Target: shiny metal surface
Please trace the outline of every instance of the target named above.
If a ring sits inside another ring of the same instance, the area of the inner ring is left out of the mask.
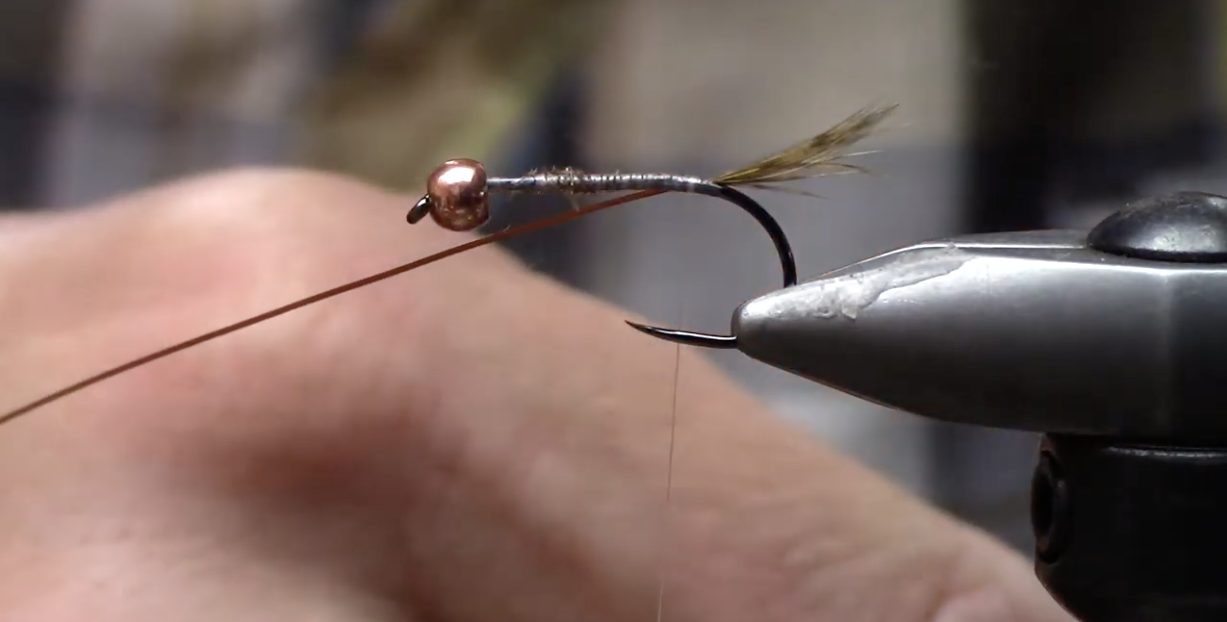
[[[413,212],[418,211],[420,206],[428,204],[430,209],[425,210],[440,227],[455,231],[470,231],[487,222],[490,217],[489,195],[487,187],[487,175],[481,162],[470,159],[456,159],[447,161],[436,169],[427,179],[425,201],[419,201]],[[411,211],[410,222],[415,214]]]
[[[1085,248],[1084,233],[1071,230],[960,237],[914,245],[857,263],[798,286],[764,295],[738,307],[733,323],[742,352],[759,361],[880,404],[938,420],[1031,431],[1106,434],[1156,439],[1173,436],[1227,440],[1227,418],[1221,417],[1221,397],[1227,393],[1227,366],[1218,363],[1227,348],[1227,326],[1219,312],[1227,307],[1227,266],[1166,263],[1120,257]]]

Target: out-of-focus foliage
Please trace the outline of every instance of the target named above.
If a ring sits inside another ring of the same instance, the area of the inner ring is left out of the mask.
[[[399,4],[318,91],[306,116],[300,160],[309,165],[351,174],[394,188],[414,188],[440,160],[455,157],[487,157],[534,109],[559,71],[587,50],[600,32],[604,12],[617,3],[606,0],[419,0]]]

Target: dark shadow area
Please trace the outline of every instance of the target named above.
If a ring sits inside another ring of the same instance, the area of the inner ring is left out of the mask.
[[[37,204],[39,198],[40,177],[50,126],[54,118],[63,39],[68,31],[66,24],[72,3],[67,0],[7,0],[5,16],[20,16],[15,19],[0,20],[0,41],[4,41],[4,54],[0,56],[0,143],[5,146],[0,151],[0,206],[4,209],[25,209]]]

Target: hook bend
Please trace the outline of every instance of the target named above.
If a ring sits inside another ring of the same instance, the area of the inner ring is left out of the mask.
[[[730,186],[717,183],[710,182],[693,186],[691,192],[720,198],[735,204],[751,215],[768,233],[776,249],[783,273],[783,285],[786,289],[797,284],[797,270],[791,246],[782,228],[766,209],[748,196]],[[627,321],[628,325],[644,333],[654,337],[679,344],[717,349],[737,349],[737,339],[735,335],[723,335],[694,332],[653,326]]]

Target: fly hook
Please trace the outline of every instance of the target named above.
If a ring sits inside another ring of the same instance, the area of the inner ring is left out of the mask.
[[[480,162],[468,158],[446,161],[428,179],[425,195],[411,208],[406,219],[412,225],[429,216],[439,225],[452,231],[469,231],[484,225],[490,218],[489,202],[491,193],[536,193],[592,194],[623,191],[636,191],[653,193],[674,192],[704,195],[719,198],[735,204],[753,217],[768,233],[776,249],[783,272],[783,288],[789,288],[797,283],[797,270],[791,246],[781,226],[761,205],[729,184],[694,177],[666,174],[589,174],[571,170],[540,173],[511,178],[489,178]],[[721,349],[736,349],[736,336],[701,333],[652,326],[626,321],[630,326],[651,336],[681,344]]]

